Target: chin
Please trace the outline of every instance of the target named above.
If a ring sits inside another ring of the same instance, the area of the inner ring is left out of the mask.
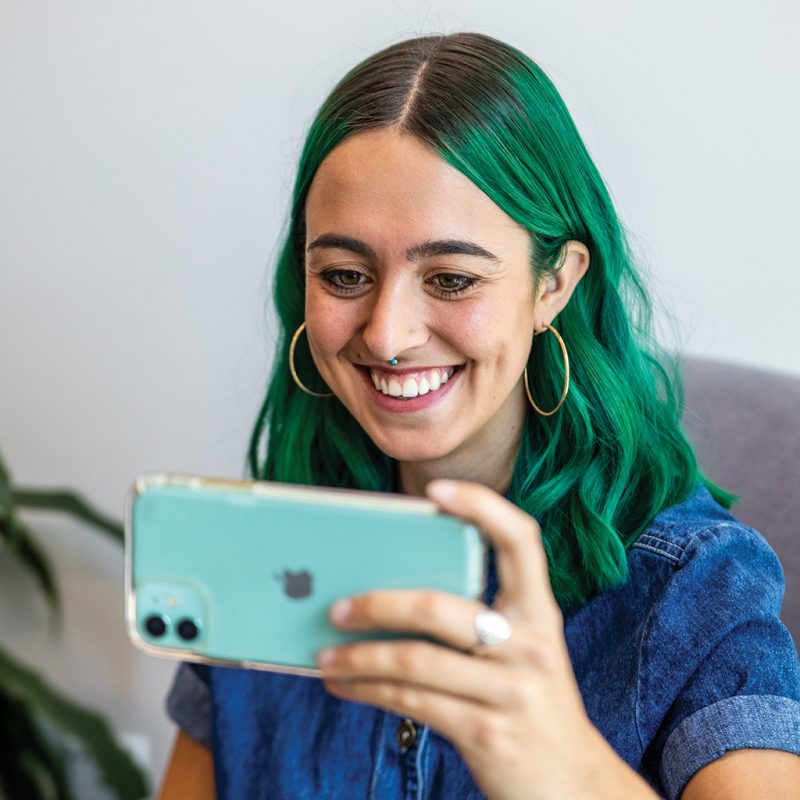
[[[420,434],[407,436],[373,436],[370,431],[366,430],[367,434],[381,451],[396,461],[410,462],[434,461],[450,454],[456,449],[456,445],[450,442],[442,442],[431,441],[431,437]]]

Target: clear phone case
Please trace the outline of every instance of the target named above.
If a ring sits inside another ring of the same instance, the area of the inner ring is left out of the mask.
[[[390,634],[357,634],[340,632],[327,622],[328,607],[337,599],[379,589],[436,589],[471,598],[480,597],[485,585],[485,547],[475,526],[440,512],[432,502],[399,495],[165,474],[139,477],[128,494],[126,513],[126,608],[129,637],[149,654],[206,662],[316,675],[315,656],[320,648],[361,638],[393,638]]]

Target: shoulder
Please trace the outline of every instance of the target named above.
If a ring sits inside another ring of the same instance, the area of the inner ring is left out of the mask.
[[[739,594],[754,582],[758,583],[758,593],[742,599],[751,604],[756,601],[764,606],[764,611],[778,614],[784,588],[783,570],[772,548],[760,532],[742,522],[716,502],[704,485],[698,485],[693,493],[682,502],[661,512],[629,548],[629,561],[647,563],[649,574],[662,584],[658,588],[668,594],[672,583],[677,582],[684,594],[694,585],[704,593],[711,592],[711,596]]]
[[[761,534],[743,523],[732,513],[720,505],[702,484],[697,484],[693,492],[681,502],[661,511],[647,528],[632,544],[630,548],[648,551],[678,564],[703,553],[706,545],[717,546],[721,543],[743,537],[753,537],[766,545],[766,541]]]
[[[663,673],[667,668],[675,679],[689,681],[701,664],[714,665],[720,670],[719,680],[729,685],[739,681],[737,695],[746,685],[744,671],[786,675],[786,681],[772,681],[774,693],[797,697],[797,656],[791,637],[779,618],[784,589],[784,575],[777,556],[761,533],[743,523],[716,502],[702,485],[689,499],[663,512],[630,548],[631,578],[649,582],[647,620],[643,628],[640,655],[642,690],[658,692],[657,683],[664,685]],[[722,656],[728,647],[736,661],[729,663]],[[758,665],[769,660],[771,667]],[[653,685],[646,686],[650,675]]]

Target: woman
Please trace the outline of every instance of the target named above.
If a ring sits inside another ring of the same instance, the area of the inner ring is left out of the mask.
[[[390,47],[359,65],[335,88],[312,125],[300,162],[288,235],[278,263],[274,293],[283,336],[250,450],[252,475],[268,480],[426,494],[445,511],[471,520],[485,531],[493,548],[485,605],[435,592],[377,592],[341,601],[330,610],[333,623],[347,629],[416,632],[430,641],[368,641],[319,653],[324,681],[228,668],[181,667],[168,702],[181,727],[161,797],[275,798],[404,797],[477,798],[791,798],[800,784],[797,655],[778,615],[782,586],[780,567],[763,539],[724,510],[733,499],[702,476],[679,424],[681,395],[649,333],[649,305],[607,192],[555,88],[537,66],[516,50],[484,35],[422,37]]]

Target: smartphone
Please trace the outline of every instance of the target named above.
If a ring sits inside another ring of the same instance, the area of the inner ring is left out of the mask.
[[[174,474],[139,476],[127,494],[125,520],[126,627],[133,643],[149,654],[207,663],[319,676],[314,657],[320,648],[360,639],[398,637],[387,633],[349,633],[336,630],[328,621],[329,606],[338,599],[379,589],[435,589],[474,599],[480,597],[486,585],[485,544],[477,529],[466,521],[440,512],[432,501],[400,495],[255,481],[240,481]]]

